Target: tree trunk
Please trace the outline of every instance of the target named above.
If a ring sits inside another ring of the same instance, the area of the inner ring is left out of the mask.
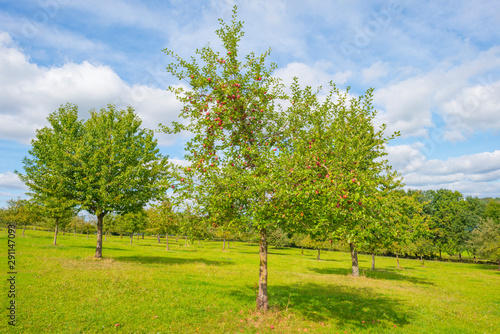
[[[131,233],[130,236],[130,245],[132,245],[133,241],[133,233]]]
[[[97,241],[95,257],[98,258],[102,258],[102,241],[103,223],[103,219],[105,215],[105,214],[102,213],[98,215],[97,220]]]
[[[188,244],[187,237],[188,236],[185,236],[185,246],[186,248]]]
[[[26,223],[23,228],[22,237],[25,237],[25,235]]]
[[[226,240],[224,237],[223,242],[223,246],[222,251],[225,251],[225,244]]]
[[[58,223],[56,220],[55,229],[54,238],[53,245],[56,246],[57,244],[58,227]]]
[[[89,232],[87,230],[87,239],[89,239]]]
[[[121,231],[120,235],[120,239],[123,239],[123,233]]]
[[[267,249],[266,230],[261,228],[260,232],[259,253],[260,257],[259,280],[259,289],[256,302],[257,304],[257,309],[265,311],[269,309],[267,289],[267,280],[268,276],[267,265]]]
[[[227,249],[230,249],[230,240],[227,240]]]
[[[375,255],[376,254],[372,253],[372,264],[371,269],[374,270],[375,270]]]
[[[354,243],[350,243],[350,248],[352,264],[352,276],[357,277],[359,276],[359,270],[357,254]]]
[[[176,242],[177,244],[178,240],[178,235],[176,235],[175,243]]]
[[[462,262],[462,260],[461,253],[457,254],[459,255],[459,261]]]
[[[198,243],[199,247],[201,244],[201,240],[199,238]]]
[[[441,248],[440,250],[439,248],[439,259],[442,260]]]
[[[396,254],[397,264],[397,269],[402,269],[400,267],[399,258],[398,254]]]
[[[320,248],[316,249],[318,250],[317,259],[318,260],[320,260]]]
[[[65,236],[65,229],[63,229],[63,236]]]
[[[474,263],[478,264],[477,263],[477,259],[475,253],[473,254],[474,258]]]
[[[145,232],[143,232],[142,235],[142,239],[144,239]]]
[[[423,257],[421,253],[420,258],[421,263],[423,266]]]
[[[157,235],[157,239],[158,243],[161,243],[160,235],[158,233]]]
[[[301,255],[304,255],[303,245],[302,247],[301,245]]]
[[[169,251],[170,250],[169,247],[168,233],[166,233],[166,250]]]
[[[74,231],[74,237],[76,237],[76,228]]]

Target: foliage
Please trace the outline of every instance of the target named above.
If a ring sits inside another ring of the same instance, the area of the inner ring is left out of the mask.
[[[280,228],[276,228],[275,230],[272,230],[269,234],[268,238],[269,244],[274,246],[277,248],[282,248],[290,245],[290,239],[287,233],[285,232]]]
[[[472,247],[479,255],[484,257],[498,262],[500,270],[500,223],[490,218],[486,219],[481,221],[480,225],[472,233],[472,238],[470,242]]]
[[[150,200],[160,196],[164,190],[160,184],[166,173],[166,160],[159,153],[152,131],[140,128],[141,122],[130,106],[125,110],[117,110],[112,104],[99,112],[91,111],[88,121],[78,120],[78,110],[76,106],[68,104],[47,117],[50,125],[37,131],[37,136],[32,142],[32,148],[29,152],[31,157],[26,157],[23,161],[26,174],[17,173],[30,189],[36,199],[41,201],[47,210],[56,212],[49,214],[53,216],[77,207],[81,210],[86,210],[97,217],[97,236],[96,257],[102,257],[102,233],[104,216],[111,212],[125,213],[138,211]]]

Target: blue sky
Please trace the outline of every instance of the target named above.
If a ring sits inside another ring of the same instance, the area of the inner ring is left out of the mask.
[[[353,95],[361,94],[370,87],[375,87],[374,102],[378,111],[377,124],[386,123],[389,131],[401,131],[402,135],[387,148],[392,166],[401,173],[408,188],[421,189],[445,188],[480,197],[500,196],[500,5],[495,1],[418,1],[414,0],[340,1],[305,0],[301,1],[258,0],[194,1],[68,0],[12,1],[0,0],[0,194],[0,207],[7,199],[22,195],[27,190],[12,171],[22,169],[22,159],[27,153],[36,130],[46,125],[46,116],[67,102],[78,104],[83,118],[90,108],[100,109],[110,103],[133,106],[147,127],[153,128],[176,119],[181,106],[165,88],[179,83],[164,70],[170,60],[161,50],[167,47],[184,57],[192,56],[195,50],[209,43],[215,48],[220,48],[215,32],[219,18],[230,20],[232,6],[237,3],[240,20],[244,21],[245,35],[240,45],[243,53],[272,50],[269,60],[279,65],[275,74],[289,84],[295,75],[303,85],[326,86],[331,79],[343,88],[351,85]],[[182,164],[184,137],[159,135],[162,152]]]

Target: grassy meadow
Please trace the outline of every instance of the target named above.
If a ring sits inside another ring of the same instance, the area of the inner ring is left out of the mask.
[[[17,323],[15,327],[9,326],[5,315],[0,323],[0,332],[27,333],[324,333],[498,333],[500,329],[500,274],[495,265],[481,265],[427,261],[424,268],[418,260],[400,259],[401,270],[396,269],[396,258],[376,257],[376,271],[370,270],[371,256],[359,255],[361,278],[350,277],[350,258],[348,253],[322,251],[320,261],[316,260],[317,251],[307,249],[302,256],[299,249],[269,249],[269,298],[271,310],[265,314],[254,311],[258,279],[258,246],[239,242],[230,244],[230,249],[222,253],[222,242],[196,242],[184,247],[184,239],[170,239],[171,252],[165,251],[165,239],[159,245],[155,237],[135,238],[131,246],[129,237],[112,236],[103,243],[103,260],[94,260],[95,236],[60,234],[57,246],[52,246],[53,234],[48,232],[27,230],[24,239],[19,230],[16,239],[16,307]],[[1,232],[0,243],[5,249],[0,252],[6,279],[7,275],[7,233]],[[1,298],[3,311],[6,316],[8,283],[4,278],[4,291]]]

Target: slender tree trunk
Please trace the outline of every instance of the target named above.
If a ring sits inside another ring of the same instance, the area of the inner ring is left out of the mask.
[[[63,236],[65,236],[65,229],[63,229]]]
[[[145,232],[143,232],[142,235],[142,239],[144,239]]]
[[[400,267],[399,258],[398,254],[396,254],[397,264],[397,269],[402,269]]]
[[[199,238],[198,243],[199,247],[201,244],[201,240]]]
[[[227,240],[227,249],[230,249],[230,240]]]
[[[475,253],[473,255],[474,259],[474,263],[478,264],[477,263],[477,259]]]
[[[158,243],[161,243],[160,235],[158,233],[157,235],[157,239]]]
[[[441,248],[440,250],[439,248],[439,259],[442,260]]]
[[[352,276],[357,277],[359,276],[359,270],[357,254],[354,243],[350,243],[350,248],[352,264]]]
[[[222,252],[223,251],[225,251],[225,246],[226,240],[224,237],[223,242]]]
[[[375,270],[375,255],[376,254],[372,253],[372,264],[371,269],[374,270]]]
[[[54,246],[57,245],[57,241],[58,229],[58,223],[56,220],[55,228],[54,239],[53,244]]]
[[[76,228],[74,231],[74,237],[76,237]]]
[[[169,251],[170,250],[169,247],[168,233],[166,233],[166,250]]]
[[[120,239],[123,239],[123,234],[124,233],[120,232]]]
[[[176,242],[177,244],[178,240],[178,235],[176,235],[175,243]]]
[[[423,257],[421,253],[420,255],[420,259],[422,266],[423,264]]]
[[[95,257],[98,258],[102,258],[102,241],[103,223],[103,219],[105,215],[105,214],[102,213],[98,215],[97,220],[97,241]]]
[[[265,311],[269,309],[267,289],[267,280],[268,276],[267,265],[267,253],[268,247],[267,249],[266,230],[261,228],[260,232],[259,253],[260,257],[259,280],[259,289],[256,302],[257,304],[257,309]]]
[[[87,239],[89,239],[89,232],[87,230]]]
[[[320,260],[320,248],[316,249],[318,250],[317,259],[318,260]]]
[[[188,236],[185,236],[185,244],[186,248],[188,244],[187,237]]]
[[[462,260],[461,253],[457,254],[459,255],[459,261],[462,262]]]
[[[130,236],[130,245],[132,245],[133,241],[133,233],[131,233]]]
[[[25,235],[26,223],[23,228],[22,237],[25,237]]]

